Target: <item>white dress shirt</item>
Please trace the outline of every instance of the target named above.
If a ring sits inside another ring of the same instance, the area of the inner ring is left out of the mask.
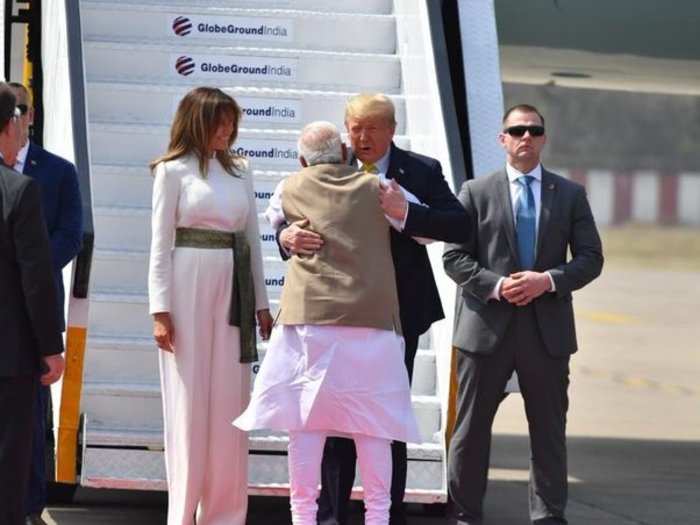
[[[13,167],[15,171],[21,173],[25,173],[23,172],[28,152],[29,145],[29,141],[27,140],[23,147],[19,150],[17,154],[15,163]]]
[[[535,234],[535,239],[538,239],[541,204],[542,168],[540,163],[528,173],[523,173],[507,163],[506,166],[506,171],[509,182],[511,202],[514,224],[517,229],[517,207],[521,194],[525,189],[523,185],[517,180],[523,176],[531,176],[535,179],[530,183],[530,187],[533,193],[535,204],[535,223],[536,227]],[[491,299],[500,300],[500,290],[505,277],[501,277],[488,298]],[[550,292],[556,291],[554,280],[549,272],[544,272],[548,275],[551,285]]]

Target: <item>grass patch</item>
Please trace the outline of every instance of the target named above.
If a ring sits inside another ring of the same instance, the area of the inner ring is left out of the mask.
[[[632,266],[657,269],[688,271],[700,271],[700,228],[672,226],[668,227],[632,224],[618,227],[607,227],[602,229],[601,233],[606,264]]]

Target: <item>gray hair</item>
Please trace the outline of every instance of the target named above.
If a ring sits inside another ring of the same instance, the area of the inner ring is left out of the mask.
[[[298,147],[299,155],[304,158],[309,166],[320,164],[339,164],[343,162],[342,153],[342,141],[339,131],[335,125],[326,121],[316,121],[307,125],[302,129],[301,134],[298,140]]]

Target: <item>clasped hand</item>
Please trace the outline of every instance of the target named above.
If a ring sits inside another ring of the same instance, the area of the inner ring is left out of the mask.
[[[500,295],[509,302],[518,306],[524,306],[551,289],[551,284],[549,276],[545,273],[530,271],[524,271],[511,274],[510,276],[505,278],[501,286]]]

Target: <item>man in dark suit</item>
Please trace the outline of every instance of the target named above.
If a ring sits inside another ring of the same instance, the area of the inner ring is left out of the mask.
[[[467,221],[466,214],[445,181],[440,164],[437,160],[400,149],[392,143],[396,124],[393,104],[388,97],[378,94],[362,94],[350,98],[346,106],[345,123],[354,154],[362,169],[371,172],[388,181],[381,197],[382,207],[387,215],[403,223],[403,233],[391,231],[391,248],[396,277],[401,321],[405,343],[405,362],[410,381],[420,335],[426,331],[432,323],[444,317],[438,292],[425,246],[413,240],[412,236],[452,242],[464,242],[467,231],[463,226]],[[322,489],[319,501],[318,523],[325,525],[347,524],[347,509],[355,473],[355,451],[352,439],[328,438],[322,465]],[[406,443],[394,442],[392,446],[393,470],[391,493],[392,497],[390,520],[391,525],[406,524],[403,500],[406,485],[407,463]],[[292,225],[280,231],[278,240],[288,253],[310,253],[320,248],[323,242],[320,236],[297,225]],[[398,185],[402,186],[420,200],[420,204],[408,203]]]
[[[33,121],[34,112],[29,93],[24,84],[10,83],[21,113],[19,121],[22,133],[22,145],[14,162],[15,170],[36,180],[40,188],[42,211],[49,237],[53,275],[57,291],[56,307],[64,330],[64,290],[62,270],[79,253],[82,236],[82,207],[76,170],[70,162],[47,151],[29,140],[29,131]],[[40,517],[46,504],[47,494],[46,441],[53,429],[47,429],[47,420],[50,421],[49,406],[50,388],[39,384],[35,406],[34,437],[30,478],[26,504],[27,523],[34,525],[41,525],[45,523]]]
[[[26,522],[23,506],[27,486],[31,453],[33,409],[38,380],[46,386],[59,379],[63,370],[62,343],[58,312],[55,306],[56,292],[52,274],[47,234],[41,213],[39,187],[33,180],[5,166],[6,159],[14,159],[20,146],[21,128],[14,94],[8,84],[0,83],[0,153],[3,161],[0,165],[0,296],[4,305],[0,309],[0,333],[2,337],[0,348],[0,523],[8,525],[21,525]],[[45,369],[40,377],[40,367]]]
[[[601,243],[583,187],[543,169],[539,158],[546,141],[544,120],[535,107],[520,104],[506,112],[499,139],[507,155],[506,169],[465,183],[458,197],[470,217],[466,223],[454,227],[469,231],[466,242],[446,246],[444,257],[445,270],[458,286],[453,345],[457,348],[457,419],[448,454],[448,491],[458,525],[482,524],[482,503],[487,483],[492,423],[511,372],[517,372],[529,424],[531,448],[530,489],[530,519],[537,524],[566,523],[567,475],[565,428],[568,405],[569,356],[577,350],[571,292],[586,285],[600,274],[603,262]]]

